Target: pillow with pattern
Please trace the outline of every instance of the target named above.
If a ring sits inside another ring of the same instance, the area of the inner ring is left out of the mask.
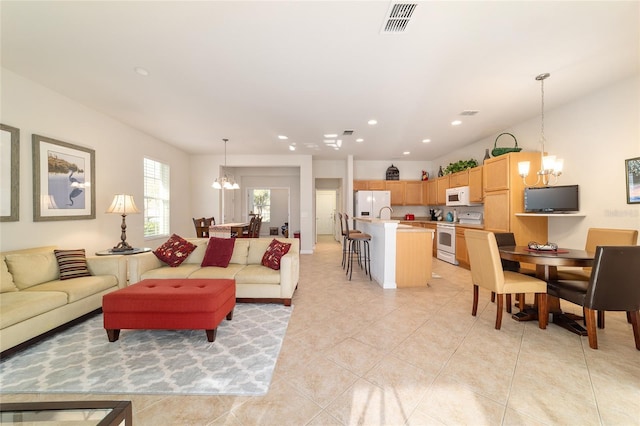
[[[196,246],[183,238],[175,234],[173,234],[164,244],[153,251],[158,259],[166,263],[171,267],[178,267],[196,248]]]
[[[291,245],[290,243],[284,243],[277,240],[273,239],[264,254],[262,260],[262,265],[270,268],[276,270],[280,270],[280,263],[282,256],[286,255],[290,249]]]
[[[59,268],[59,279],[64,280],[81,277],[91,276],[87,266],[85,250],[84,249],[64,250],[56,250],[54,252]]]

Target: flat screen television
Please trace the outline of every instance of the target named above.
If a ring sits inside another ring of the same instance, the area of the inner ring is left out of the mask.
[[[579,211],[579,190],[578,185],[568,185],[566,186],[559,186],[539,187],[525,188],[524,193],[524,208],[525,212],[547,213],[564,212],[575,212]]]

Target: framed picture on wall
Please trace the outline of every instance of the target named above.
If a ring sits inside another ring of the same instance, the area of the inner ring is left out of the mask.
[[[19,221],[19,153],[20,149],[19,134],[19,129],[8,125],[0,124],[0,221],[4,222]]]
[[[627,204],[631,204],[640,203],[640,156],[635,158],[625,160],[626,177],[627,181],[626,189],[627,193]]]
[[[34,134],[32,137],[33,153],[34,197],[34,221],[76,220],[85,219],[95,219],[95,150]]]

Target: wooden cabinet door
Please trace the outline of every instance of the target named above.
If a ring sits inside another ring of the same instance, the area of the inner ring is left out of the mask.
[[[432,229],[434,231],[433,238],[433,245],[432,256],[435,257],[437,256],[437,240],[436,223],[434,222],[432,223],[423,223],[423,227],[428,229]]]
[[[404,205],[410,205],[414,206],[423,204],[423,181],[405,181],[404,200]]]
[[[483,167],[479,166],[469,170],[470,201],[474,203],[483,203]]]
[[[469,173],[468,169],[463,171],[451,174],[450,177],[449,187],[451,188],[463,186],[468,186],[469,184]]]
[[[353,183],[353,189],[354,191],[363,190],[368,190],[368,181],[364,180],[354,180]]]
[[[449,175],[437,178],[437,200],[436,205],[446,205],[446,191],[449,187]]]
[[[405,186],[406,182],[402,181],[386,181],[386,190],[389,190],[391,194],[391,205],[403,205],[405,201]]]
[[[485,230],[495,232],[511,232],[510,225],[510,191],[506,190],[501,191],[494,191],[485,193],[484,204],[484,218],[485,216],[484,226]]]
[[[368,181],[368,190],[383,190],[387,189],[386,186],[386,182],[383,180],[372,180]]]
[[[466,242],[464,235],[465,228],[460,227],[456,227],[456,258],[461,266],[468,268],[470,266]]]
[[[433,206],[437,204],[437,179],[432,179],[434,180],[427,181],[426,185],[427,189],[427,200],[426,198],[427,205]]]
[[[483,178],[484,192],[503,190],[509,189],[509,182],[510,164],[508,155],[504,155],[502,156],[496,157],[486,160],[483,167],[484,171]]]

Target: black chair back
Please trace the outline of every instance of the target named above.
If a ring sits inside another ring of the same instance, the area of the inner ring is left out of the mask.
[[[498,247],[507,246],[515,246],[516,244],[515,237],[513,233],[494,233]],[[511,260],[501,259],[502,266],[504,271],[519,272],[521,267],[520,262]]]
[[[597,246],[592,271],[585,299],[584,306],[593,310],[606,311],[640,311],[640,246]]]

